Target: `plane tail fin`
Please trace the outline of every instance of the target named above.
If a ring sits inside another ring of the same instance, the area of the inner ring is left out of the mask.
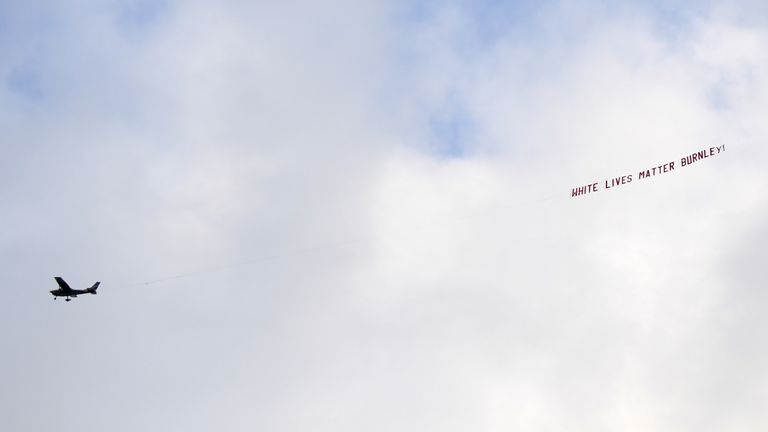
[[[87,289],[88,292],[92,294],[97,294],[97,288],[99,287],[100,283],[98,280],[93,286]]]

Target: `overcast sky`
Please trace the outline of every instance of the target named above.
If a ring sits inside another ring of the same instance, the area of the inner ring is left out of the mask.
[[[650,1],[608,5],[602,1],[186,1],[115,0],[52,2],[0,1],[0,339],[0,429],[10,431],[311,431],[315,432],[620,431],[752,431],[768,429],[768,252],[768,8],[764,1]],[[98,295],[53,301],[54,276],[62,276],[76,289],[101,281]],[[723,144],[726,150],[682,168],[679,158]],[[671,162],[676,169],[642,180],[638,172]],[[595,182],[600,191],[573,198],[570,189]],[[605,190],[603,181],[631,174],[633,182]]]

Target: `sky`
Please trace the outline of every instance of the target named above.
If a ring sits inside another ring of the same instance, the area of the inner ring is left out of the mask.
[[[21,431],[399,431],[751,431],[768,429],[768,314],[768,253],[768,8],[763,1],[660,2],[546,1],[287,1],[283,2],[139,0],[32,2],[0,0],[0,287],[0,428]],[[98,296],[53,300],[54,275],[81,289],[101,280]],[[725,150],[683,168],[679,159],[718,146]],[[638,172],[672,162],[676,169],[642,180]],[[599,191],[572,198],[573,188],[597,182]],[[634,180],[606,190],[604,181],[627,175]]]

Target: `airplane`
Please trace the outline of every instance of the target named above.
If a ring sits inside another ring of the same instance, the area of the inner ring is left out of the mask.
[[[97,289],[100,284],[101,283],[97,281],[92,287],[82,290],[77,290],[73,289],[60,277],[55,277],[55,279],[58,284],[60,288],[56,290],[51,290],[50,293],[54,295],[54,300],[60,296],[66,297],[64,300],[68,302],[72,299],[69,297],[76,297],[81,294],[85,294],[88,293],[93,294],[97,294]]]

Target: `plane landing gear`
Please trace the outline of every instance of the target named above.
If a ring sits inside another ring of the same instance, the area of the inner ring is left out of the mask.
[[[64,300],[68,302],[72,300],[70,298],[66,298],[66,299]]]

